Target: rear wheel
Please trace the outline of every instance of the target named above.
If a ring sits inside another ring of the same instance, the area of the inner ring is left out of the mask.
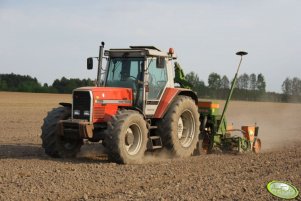
[[[73,139],[64,138],[64,137],[59,135],[59,127],[58,122],[61,120],[65,120],[71,117],[71,112],[70,108],[66,107],[58,107],[49,112],[46,118],[44,118],[44,123],[41,128],[42,129],[42,133],[41,137],[42,141],[42,146],[45,150],[46,154],[52,157],[64,157],[68,158],[75,157],[78,152],[79,152],[81,147],[83,143],[82,139],[75,140]]]
[[[190,97],[184,96],[178,96],[171,105],[164,117],[159,123],[158,129],[159,133],[162,138],[164,146],[172,152],[175,156],[180,157],[187,157],[192,155],[197,146],[199,135],[199,128],[200,126],[198,109],[194,101]]]
[[[139,112],[130,110],[121,110],[115,115],[109,123],[107,136],[105,140],[106,148],[107,146],[108,156],[110,160],[118,163],[131,164],[141,163],[145,152],[147,147],[147,132],[146,123],[143,117]]]

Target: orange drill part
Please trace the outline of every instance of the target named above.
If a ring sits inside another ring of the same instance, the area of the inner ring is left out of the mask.
[[[252,142],[254,141],[255,133],[255,126],[242,126],[242,130],[244,131],[244,137],[248,140]]]

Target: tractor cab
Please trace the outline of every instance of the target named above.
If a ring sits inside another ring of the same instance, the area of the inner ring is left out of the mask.
[[[105,50],[104,54],[107,59],[107,63],[106,68],[102,71],[103,76],[97,80],[103,79],[97,83],[103,83],[99,86],[107,87],[122,88],[130,88],[132,91],[132,102],[133,106],[142,111],[147,115],[154,115],[157,106],[164,92],[167,87],[174,87],[173,76],[172,60],[176,58],[173,52],[163,52],[157,48],[152,46],[130,46],[130,48]],[[91,58],[88,58],[88,69],[91,69]]]

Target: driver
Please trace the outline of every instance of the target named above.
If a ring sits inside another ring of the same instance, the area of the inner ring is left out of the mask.
[[[126,81],[130,76],[130,62],[126,60],[122,62],[122,68],[120,74],[121,78],[120,76],[121,80],[120,78],[121,81]]]

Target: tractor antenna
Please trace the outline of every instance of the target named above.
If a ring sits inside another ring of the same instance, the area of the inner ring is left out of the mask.
[[[98,87],[102,85],[101,80],[101,72],[102,66],[103,52],[105,43],[102,41],[101,44],[99,52],[98,62],[98,66],[97,81],[97,85]]]
[[[224,118],[229,102],[231,99],[236,83],[238,74],[242,61],[243,56],[248,54],[249,53],[242,51],[240,51],[235,54],[239,56],[240,56],[240,62],[239,62],[237,70],[233,80],[232,83],[229,94],[228,93],[228,97],[225,104],[222,114],[219,125],[218,126],[217,132],[219,131],[220,127],[223,122]]]

